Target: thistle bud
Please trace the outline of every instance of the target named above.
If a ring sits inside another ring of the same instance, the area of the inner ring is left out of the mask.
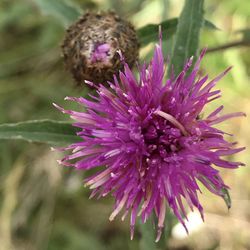
[[[134,27],[127,21],[121,18],[113,12],[100,12],[96,13],[87,13],[81,17],[78,21],[70,26],[67,30],[65,38],[63,42],[62,49],[63,54],[66,67],[72,74],[78,84],[82,83],[87,80],[97,83],[104,83],[107,81],[112,80],[114,74],[117,74],[123,65],[117,51],[121,51],[125,61],[131,68],[138,58],[139,45]]]

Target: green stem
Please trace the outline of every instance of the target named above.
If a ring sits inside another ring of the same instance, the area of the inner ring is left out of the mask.
[[[179,74],[182,70],[186,60],[192,56],[196,57],[199,45],[200,30],[203,25],[203,10],[204,0],[186,0],[178,22],[175,42],[173,50],[173,54],[171,60],[174,67],[174,71],[175,75]],[[168,242],[171,234],[173,223],[172,215],[168,211],[166,218],[166,230],[162,234],[161,241],[155,244],[155,237],[156,233],[150,220],[144,224],[141,225],[141,232],[142,236],[140,244],[140,250],[168,250]]]
[[[182,70],[185,63],[188,58],[192,56],[196,57],[199,46],[200,29],[202,28],[203,24],[203,10],[204,0],[185,0],[185,3],[179,19],[177,27],[176,38],[173,50],[173,54],[171,60],[174,67],[175,75],[179,74]],[[140,244],[140,250],[168,250],[168,242],[171,235],[172,228],[173,224],[172,215],[168,211],[166,218],[166,228],[162,235],[161,240],[157,243],[155,243],[155,231],[150,220],[144,224],[141,225],[141,232],[142,236]],[[155,224],[157,225],[157,221]]]
[[[224,50],[237,47],[246,46],[250,46],[250,39],[245,40],[237,41],[233,42],[218,46],[219,47],[215,47],[209,48],[207,49],[207,53],[216,52],[222,52],[220,51]]]
[[[154,217],[150,219],[144,224],[141,223],[140,226],[141,235],[140,248],[142,250],[168,250],[168,240],[170,237],[172,226],[172,225],[168,220],[168,224],[167,227],[162,230],[162,234],[160,240],[156,244],[155,239],[156,241],[157,229],[152,224],[157,225],[158,220],[157,220],[156,216],[152,216]],[[168,211],[166,217],[167,219],[172,216]]]
[[[142,224],[141,222],[140,226],[141,236],[140,245],[140,249],[143,250],[157,250],[157,247],[155,241],[155,231],[152,224],[152,222],[149,218],[146,223]]]

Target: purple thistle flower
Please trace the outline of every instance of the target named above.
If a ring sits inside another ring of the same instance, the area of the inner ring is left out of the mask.
[[[139,69],[140,76],[138,81],[124,61],[124,72],[120,72],[118,80],[115,76],[113,83],[109,83],[111,90],[100,84],[97,88],[97,97],[92,96],[92,102],[82,97],[66,97],[65,99],[77,102],[86,108],[86,112],[78,112],[64,109],[55,104],[55,106],[64,113],[69,114],[75,121],[74,125],[82,130],[77,135],[83,139],[61,150],[70,150],[71,154],[67,155],[59,162],[66,166],[72,166],[81,170],[87,170],[102,166],[103,169],[85,180],[85,186],[89,186],[92,191],[91,197],[95,196],[102,197],[112,192],[115,199],[115,207],[109,219],[113,220],[117,214],[124,210],[123,220],[130,211],[131,238],[132,240],[137,215],[145,222],[153,212],[158,219],[158,231],[156,241],[160,239],[162,229],[164,224],[166,209],[170,209],[187,230],[185,223],[186,213],[183,202],[184,200],[192,211],[195,206],[203,217],[203,209],[198,198],[199,187],[198,181],[202,183],[208,190],[219,196],[223,196],[222,189],[228,189],[220,176],[219,170],[215,167],[234,169],[245,164],[226,160],[222,157],[242,151],[245,148],[234,148],[236,143],[227,142],[224,137],[226,133],[212,126],[231,118],[246,115],[240,112],[225,115],[221,115],[223,106],[219,107],[205,118],[199,117],[205,105],[220,97],[220,91],[212,89],[220,79],[228,72],[230,68],[212,80],[207,82],[209,76],[199,77],[198,72],[205,50],[201,54],[190,73],[188,73],[192,63],[192,59],[188,60],[182,72],[175,78],[164,80],[165,72],[161,43],[160,38],[160,45],[156,45],[153,58],[148,66],[144,65]]]

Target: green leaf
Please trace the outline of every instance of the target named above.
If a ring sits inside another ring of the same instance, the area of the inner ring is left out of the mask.
[[[63,25],[67,26],[75,21],[81,14],[80,8],[75,6],[72,2],[64,0],[33,0],[38,6],[44,14],[51,15],[59,19]]]
[[[150,24],[143,27],[137,30],[137,33],[139,40],[141,46],[144,46],[151,42],[159,40],[158,39],[159,29],[159,25],[160,25],[162,29],[162,33],[164,38],[168,39],[176,32],[176,28],[178,23],[178,19],[176,18],[172,18],[174,19],[170,19],[166,20],[159,24]]]
[[[174,68],[175,75],[178,75],[182,70],[186,60],[192,56],[196,57],[199,45],[199,41],[200,31],[203,24],[203,8],[204,0],[185,0],[184,8],[181,13],[177,27],[175,44],[174,45],[172,58],[171,63],[173,64]]]
[[[223,187],[221,191],[222,193],[222,197],[224,200],[226,204],[228,209],[230,209],[232,204],[231,201],[231,199],[228,189],[224,188]]]
[[[79,141],[81,139],[75,133],[79,130],[74,127],[69,123],[60,121],[46,120],[35,120],[31,121],[28,121],[16,123],[8,124],[0,124],[0,139],[16,139],[25,140],[31,142],[38,142],[52,144],[67,144]]]
[[[137,30],[137,33],[141,47],[146,46],[148,43],[158,41],[159,26],[161,26],[164,40],[167,39],[167,40],[173,36],[176,32],[177,27],[178,23],[178,18],[174,18],[166,20],[159,24],[150,24],[143,27]],[[209,29],[218,30],[218,28],[211,22],[205,19],[204,24],[204,28]]]

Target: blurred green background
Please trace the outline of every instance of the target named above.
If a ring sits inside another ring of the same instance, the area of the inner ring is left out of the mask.
[[[83,173],[60,167],[55,161],[62,156],[55,152],[51,152],[48,145],[27,143],[20,141],[0,141],[0,250],[30,250],[135,250],[140,248],[140,234],[137,230],[134,241],[130,241],[128,220],[122,223],[119,218],[110,223],[108,217],[112,210],[113,199],[88,200],[89,191],[82,186]],[[39,8],[44,0],[0,0],[0,123],[49,118],[56,120],[68,119],[52,107],[52,102],[62,104],[64,96],[73,96],[86,95],[87,89],[82,86],[77,88],[71,77],[64,69],[60,49],[65,29],[59,16],[51,15]],[[223,92],[222,98],[214,103],[211,108],[223,103],[227,112],[240,111],[247,113],[248,117],[228,121],[223,127],[227,132],[234,133],[241,146],[245,145],[247,149],[236,156],[234,160],[245,162],[247,166],[235,171],[223,171],[223,176],[226,182],[231,188],[232,209],[228,212],[223,200],[206,192],[201,197],[205,212],[205,224],[199,222],[198,217],[194,212],[189,236],[184,234],[178,225],[174,228],[169,244],[169,249],[202,249],[241,250],[250,249],[250,187],[249,152],[250,138],[249,134],[250,114],[250,46],[240,46],[208,53],[203,63],[203,70],[209,73],[212,78],[232,64],[234,69],[217,85]],[[201,35],[201,46],[210,48],[238,41],[249,36],[250,22],[250,0],[220,0],[206,0],[205,17],[216,25],[220,30],[204,30]],[[184,1],[166,0],[74,0],[75,4],[81,7],[82,11],[100,9],[114,9],[122,16],[128,19],[138,28],[150,23],[158,23],[165,19],[178,16]],[[152,52],[152,44],[141,50],[141,58],[147,59]],[[170,53],[171,39],[165,45],[166,55]]]

